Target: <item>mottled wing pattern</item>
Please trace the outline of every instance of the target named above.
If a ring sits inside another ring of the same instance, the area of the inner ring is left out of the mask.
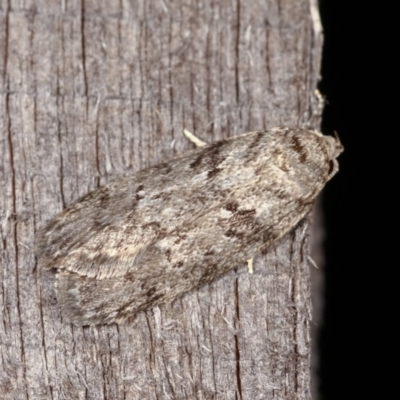
[[[75,324],[94,324],[118,322],[139,311],[154,305],[171,301],[183,293],[209,282],[267,247],[297,224],[309,211],[322,187],[338,171],[336,158],[342,149],[338,139],[324,136],[316,132],[295,128],[277,128],[269,131],[250,133],[203,147],[193,152],[116,181],[91,193],[67,209],[47,225],[38,235],[37,250],[43,267],[58,269],[58,296],[65,315]]]

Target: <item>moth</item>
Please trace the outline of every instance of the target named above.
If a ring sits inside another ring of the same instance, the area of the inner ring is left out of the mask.
[[[316,131],[292,127],[282,127],[258,132],[252,132],[204,146],[188,153],[114,181],[89,193],[55,217],[37,234],[36,251],[40,267],[55,270],[57,295],[64,317],[76,325],[90,325],[120,323],[137,312],[171,301],[185,293],[208,283],[262,251],[293,228],[309,213],[319,192],[338,170],[337,158],[343,148],[338,138],[325,136]]]

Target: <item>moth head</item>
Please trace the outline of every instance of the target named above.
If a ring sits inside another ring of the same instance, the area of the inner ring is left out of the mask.
[[[339,155],[343,152],[344,148],[340,141],[340,140],[338,135],[336,131],[334,137],[330,136],[323,136],[325,140],[325,144],[328,156],[330,166],[329,173],[329,179],[334,175],[335,175],[338,170],[338,163],[336,159]]]

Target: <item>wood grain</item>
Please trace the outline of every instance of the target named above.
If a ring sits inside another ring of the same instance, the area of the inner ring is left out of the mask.
[[[135,171],[192,148],[181,132],[186,128],[208,142],[246,132],[281,125],[308,125],[318,129],[319,109],[314,93],[318,77],[321,52],[321,38],[311,17],[309,1],[302,0],[240,2],[223,0],[217,2],[177,1],[57,1],[17,2],[0,0],[0,305],[2,312],[0,327],[0,398],[10,399],[310,399],[310,296],[307,231],[307,222],[288,235],[266,255],[255,258],[254,275],[248,275],[245,266],[239,267],[218,281],[171,304],[140,314],[129,324],[79,329],[62,321],[53,286],[54,276],[37,268],[33,250],[35,230],[74,200],[114,178]]]

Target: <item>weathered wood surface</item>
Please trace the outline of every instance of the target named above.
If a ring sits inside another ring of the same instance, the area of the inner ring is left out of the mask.
[[[0,303],[2,318],[0,324],[0,399],[310,399],[310,296],[307,231],[306,223],[287,236],[266,255],[255,257],[255,274],[250,276],[242,265],[211,285],[189,294],[171,304],[138,314],[129,324],[79,329],[63,322],[54,292],[52,275],[36,268],[33,244],[36,229],[74,200],[117,176],[136,171],[193,147],[181,134],[187,128],[208,142],[245,132],[280,125],[311,125],[318,128],[319,116],[314,91],[318,77],[321,52],[321,40],[308,0],[273,0],[200,2],[191,0],[167,1],[10,1],[0,0]]]

